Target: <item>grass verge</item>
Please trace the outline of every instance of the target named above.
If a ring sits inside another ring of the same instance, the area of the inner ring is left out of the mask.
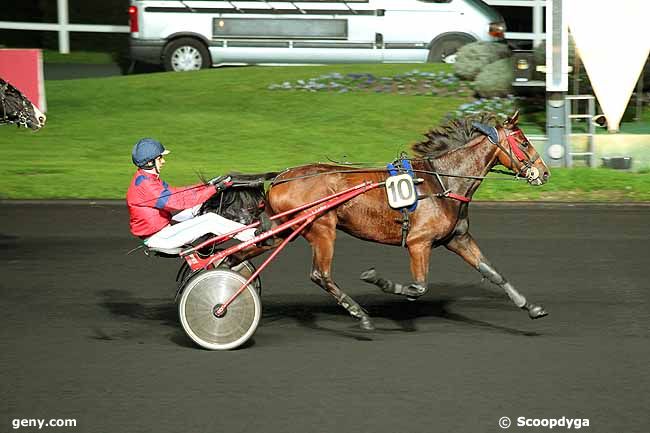
[[[291,166],[333,158],[339,160],[388,162],[451,112],[469,99],[464,95],[439,97],[359,92],[342,93],[268,90],[269,84],[314,77],[330,73],[372,73],[380,77],[408,72],[416,68],[423,71],[451,71],[446,65],[334,65],[330,66],[221,68],[191,73],[164,73],[95,79],[52,81],[46,83],[48,102],[48,124],[39,134],[7,127],[0,128],[0,158],[3,162],[3,173],[0,177],[0,197],[14,199],[67,198],[123,198],[133,171],[130,159],[131,148],[140,137],[158,137],[171,151],[163,177],[173,185],[196,182],[198,171],[210,176],[230,171],[256,172],[278,170]],[[543,188],[531,188],[519,182],[485,182],[475,198],[486,200],[531,200],[562,199],[607,201],[650,200],[650,175],[599,170],[555,170],[551,183]]]

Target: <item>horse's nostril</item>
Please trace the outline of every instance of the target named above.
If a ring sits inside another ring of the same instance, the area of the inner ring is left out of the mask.
[[[542,177],[544,181],[547,181],[550,175],[549,172],[544,172]]]

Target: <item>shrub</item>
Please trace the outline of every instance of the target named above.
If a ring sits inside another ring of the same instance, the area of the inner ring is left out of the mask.
[[[456,61],[454,64],[454,72],[461,78],[471,81],[473,81],[482,69],[486,66],[496,61],[510,56],[510,49],[504,44],[489,42],[474,42],[461,47],[457,53]]]
[[[510,59],[501,59],[486,66],[478,75],[473,84],[475,91],[482,97],[493,97],[497,96],[504,97],[512,92],[511,84],[513,80],[513,73]]]

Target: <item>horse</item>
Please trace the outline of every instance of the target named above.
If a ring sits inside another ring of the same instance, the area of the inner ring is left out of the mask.
[[[46,124],[46,116],[16,88],[1,78],[0,79],[0,124],[16,124],[18,128],[25,127],[36,131],[41,129]]]
[[[539,186],[549,181],[550,171],[536,150],[518,126],[518,112],[501,124],[492,114],[483,114],[452,120],[426,133],[425,139],[411,146],[416,158],[411,159],[412,171],[424,181],[418,185],[419,197],[417,208],[409,217],[408,232],[404,233],[404,219],[401,212],[390,207],[386,193],[380,189],[371,190],[325,213],[304,229],[301,234],[312,247],[313,258],[310,279],[327,292],[359,322],[362,329],[373,330],[374,326],[367,312],[337,285],[331,272],[337,228],[362,240],[392,245],[406,245],[410,258],[411,284],[402,284],[380,277],[374,269],[361,274],[362,280],[376,285],[386,292],[416,299],[427,292],[430,255],[432,248],[442,246],[457,254],[485,278],[502,289],[516,306],[526,311],[532,320],[547,315],[547,311],[540,305],[529,302],[484,256],[469,230],[469,202],[484,178],[493,167],[499,164],[512,171],[517,177],[526,179],[530,185]],[[365,182],[384,182],[389,175],[385,169],[378,170],[358,169],[345,165],[316,163],[288,169],[282,172],[272,181],[266,196],[267,213],[276,214]],[[248,258],[264,251],[263,247],[249,253]]]

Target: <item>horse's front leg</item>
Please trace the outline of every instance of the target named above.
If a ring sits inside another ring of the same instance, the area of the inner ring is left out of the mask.
[[[512,284],[505,279],[489,262],[482,254],[476,242],[469,233],[454,236],[446,245],[446,247],[460,256],[469,264],[476,269],[486,278],[491,282],[503,289],[517,307],[527,311],[531,319],[535,319],[543,317],[549,313],[541,306],[527,302],[526,298],[514,288]]]
[[[405,285],[380,277],[374,268],[368,270],[362,273],[360,277],[363,281],[376,285],[381,288],[383,292],[405,296],[410,300],[414,300],[426,293],[427,289],[427,280],[431,250],[430,242],[422,242],[424,243],[409,244],[408,249],[410,257],[410,268],[413,281],[410,285]]]

